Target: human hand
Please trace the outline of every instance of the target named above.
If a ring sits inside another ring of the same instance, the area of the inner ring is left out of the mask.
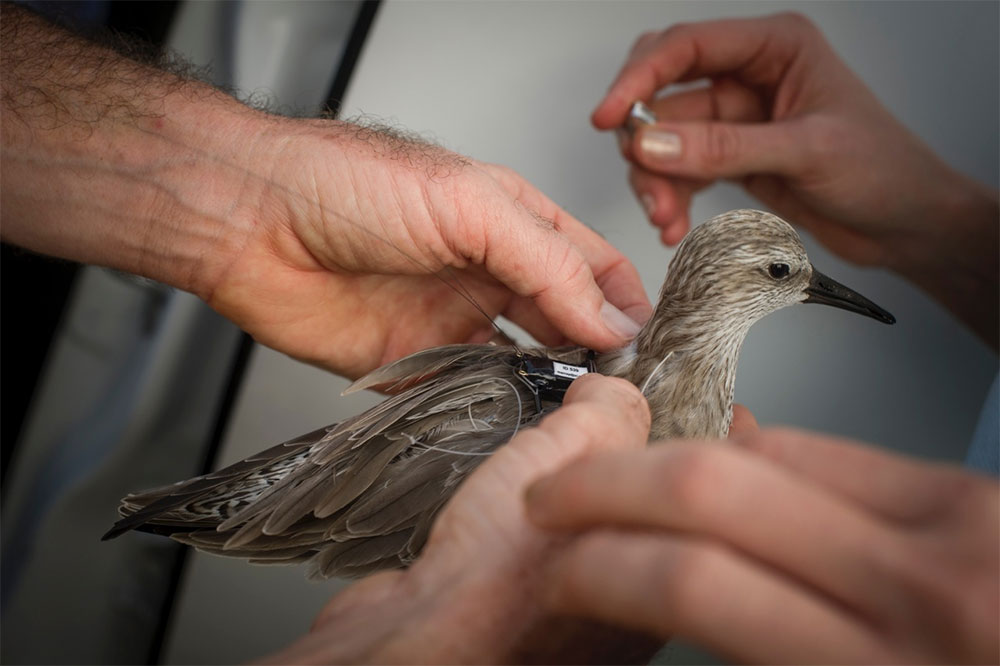
[[[772,663],[997,662],[1000,657],[1000,489],[995,481],[941,465],[920,462],[826,436],[792,431],[766,431],[735,440],[735,445],[668,443],[641,450],[600,454],[580,460],[528,489],[527,510],[532,522],[557,534],[575,534],[577,539],[549,563],[546,593],[550,609],[662,635],[684,637],[736,660]]]
[[[452,342],[481,342],[493,335],[488,319],[502,312],[546,343],[572,341],[601,350],[623,345],[652,311],[636,271],[624,256],[510,170],[471,160],[431,145],[337,121],[278,118],[250,109],[209,86],[140,63],[76,37],[14,5],[4,7],[2,65],[3,240],[43,253],[126,270],[194,292],[266,345],[353,377],[421,348]],[[489,316],[480,313],[459,292],[469,293]]]
[[[591,117],[596,128],[609,129],[621,126],[633,101],[644,100],[653,108],[661,122],[640,128],[623,150],[631,162],[630,181],[666,245],[678,244],[690,227],[689,212],[692,194],[718,179],[734,180],[781,216],[803,227],[834,252],[854,263],[890,267],[931,293],[973,327],[991,345],[996,346],[996,312],[983,313],[984,294],[997,295],[997,194],[949,168],[885,109],[861,81],[843,63],[811,22],[799,15],[787,13],[769,17],[684,24],[640,37],[621,71]],[[656,93],[670,85],[706,79],[710,85],[653,99]]]
[[[538,427],[524,430],[487,460],[458,490],[438,518],[421,558],[405,571],[382,572],[357,583],[333,599],[318,618],[310,634],[270,660],[276,663],[473,663],[560,662],[635,663],[650,656],[660,644],[639,635],[608,629],[597,623],[565,620],[548,614],[538,603],[545,565],[563,539],[532,526],[524,515],[523,492],[532,481],[564,466],[576,458],[604,450],[631,450],[645,447],[649,425],[648,405],[635,387],[623,380],[587,375],[572,383],[562,408],[545,418]]]
[[[420,349],[452,342],[486,342],[494,333],[489,320],[500,312],[545,343],[556,344],[569,340],[602,350],[625,344],[649,315],[649,304],[635,268],[622,254],[509,169],[477,162],[440,148],[387,133],[339,122],[270,119],[263,143],[281,148],[267,157],[269,189],[262,202],[248,211],[255,221],[228,265],[219,267],[211,284],[203,287],[208,303],[266,344],[353,377]],[[469,293],[489,318],[462,296]]]
[[[652,221],[663,228],[664,241],[677,244],[688,228],[687,210],[693,190],[721,177],[741,180],[749,191],[782,215],[808,228],[840,255],[859,263],[886,263],[885,254],[894,239],[909,230],[924,201],[914,200],[929,183],[951,182],[956,176],[884,109],[861,81],[846,67],[813,24],[799,14],[787,13],[769,17],[682,24],[640,37],[613,85],[592,115],[595,126],[602,129],[620,127],[633,100],[648,100],[661,122],[640,128],[626,152],[635,163],[631,179],[638,195],[655,198]],[[652,100],[655,93],[672,84],[708,79],[709,86]]]

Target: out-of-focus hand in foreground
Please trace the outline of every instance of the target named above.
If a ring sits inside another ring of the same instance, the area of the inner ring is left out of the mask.
[[[637,388],[623,380],[588,374],[572,383],[563,406],[535,428],[524,430],[498,451],[465,482],[439,516],[421,558],[408,570],[377,573],[336,596],[318,618],[311,633],[270,660],[280,663],[644,663],[661,643],[639,633],[615,629],[601,623],[551,614],[542,604],[542,590],[546,589],[547,564],[565,541],[565,537],[534,527],[525,516],[523,498],[527,485],[583,456],[610,450],[639,450],[647,444],[650,412]]]
[[[582,459],[533,485],[528,491],[527,512],[534,524],[573,540],[548,562],[545,590],[549,609],[667,637],[680,636],[735,660],[768,663],[998,663],[1000,655],[1000,486],[993,480],[944,465],[930,464],[827,436],[796,431],[766,430],[742,435],[729,444],[679,442],[604,453]]]

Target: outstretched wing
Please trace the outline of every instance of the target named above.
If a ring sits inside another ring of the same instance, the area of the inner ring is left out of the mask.
[[[428,350],[381,369],[361,381],[365,387],[409,382],[410,386],[359,416],[286,442],[212,474],[124,498],[120,510],[123,517],[104,538],[135,529],[167,534],[179,541],[216,554],[243,557],[262,563],[310,562],[311,576],[362,575],[376,569],[405,565],[420,552],[436,514],[460,482],[497,447],[507,442],[516,431],[540,418],[530,390],[513,376],[514,353],[501,347],[461,345]]]

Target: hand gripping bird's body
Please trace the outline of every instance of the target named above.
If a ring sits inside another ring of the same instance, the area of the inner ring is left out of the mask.
[[[536,399],[537,389],[522,374],[525,359],[511,348],[488,345],[452,345],[420,352],[373,371],[348,389],[376,388],[392,395],[382,403],[353,418],[281,444],[215,473],[126,497],[119,510],[123,517],[105,538],[136,528],[163,534],[207,552],[274,564],[309,562],[310,574],[317,577],[362,575],[378,569],[405,566],[420,554],[435,517],[462,481],[495,449],[557,407],[558,401]],[[673,437],[718,438],[726,436],[731,420],[735,373],[740,347],[751,324],[773,311],[802,301],[836,305],[892,324],[890,313],[812,269],[796,232],[778,217],[757,211],[741,210],[718,216],[691,232],[675,254],[651,319],[628,347],[595,357],[598,372],[625,378],[640,388],[648,400],[652,418],[650,441]],[[527,353],[584,367],[587,349],[526,349]]]

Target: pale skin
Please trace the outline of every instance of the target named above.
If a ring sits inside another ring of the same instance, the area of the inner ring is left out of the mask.
[[[683,442],[587,457],[531,487],[526,508],[534,524],[576,538],[550,564],[546,588],[547,609],[669,637],[680,635],[736,660],[772,663],[998,663],[1000,650],[1000,487],[994,480],[948,466],[923,463],[831,437],[793,431],[766,431],[737,438],[734,446]],[[735,178],[777,212],[801,224],[834,251],[854,262],[891,267],[942,302],[995,349],[997,344],[997,194],[951,170],[896,122],[831,51],[816,28],[797,15],[782,16],[687,25],[643,36],[592,117],[599,129],[618,126],[633,99],[647,99],[669,83],[712,76],[712,88],[668,97],[653,104],[663,122],[641,130],[625,151],[633,165],[631,180],[638,195],[652,201],[651,216],[666,243],[676,243],[688,229],[687,211],[692,193],[718,178]],[[681,155],[664,160],[664,151],[645,151],[643,138],[660,129],[680,136]]]
[[[998,485],[955,469],[919,463],[818,435],[767,431],[757,435],[750,414],[737,409],[733,444],[680,442],[645,449],[649,414],[635,387],[619,380],[587,376],[574,384],[562,409],[500,450],[462,487],[441,515],[423,558],[408,570],[374,575],[331,601],[309,634],[272,659],[280,663],[379,662],[638,661],[667,635],[683,635],[734,658],[763,661],[997,661]],[[89,50],[6,5],[3,9],[3,238],[37,251],[127,269],[194,292],[263,341],[298,357],[352,376],[420,347],[489,336],[482,319],[441,282],[355,225],[361,221],[400,247],[414,248],[429,271],[453,266],[491,314],[504,311],[545,341],[565,337],[601,349],[627,340],[630,328],[614,311],[642,320],[650,311],[634,271],[623,257],[510,171],[326,121],[296,121],[265,116],[207,88]],[[971,249],[917,221],[911,252],[895,257],[882,241],[901,233],[899,218],[859,197],[846,211],[834,207],[836,174],[818,174],[813,188],[769,164],[712,171],[646,164],[636,190],[656,198],[653,215],[673,243],[683,234],[692,179],[765,175],[756,186],[765,198],[771,182],[774,210],[808,226],[835,250],[855,261],[889,265],[927,289],[995,345],[995,318],[976,313],[934,266],[918,271],[920,246],[931,241],[966,254],[959,282],[996,292],[996,257],[980,251],[996,239],[996,195],[949,173],[914,139],[885,127],[877,135],[896,140],[906,159],[886,169],[902,192],[913,185],[913,168],[952,184],[956,197],[925,202],[963,212],[972,233],[988,235]],[[649,38],[656,47],[633,58],[593,118],[599,127],[614,126],[633,99],[646,99],[670,81],[636,75],[678,42],[665,34]],[[18,89],[15,25],[49,56],[40,85]],[[867,96],[844,95],[864,108],[810,109],[808,116],[834,123],[841,114],[852,131],[885,121]],[[770,24],[764,21],[706,28],[708,36],[736,48]],[[838,73],[833,53],[813,39],[798,42],[825,75]],[[822,139],[824,124],[794,123],[795,139]],[[684,158],[697,160],[697,139],[674,126],[683,139]],[[747,496],[769,507],[739,522]],[[691,96],[689,120],[704,120],[704,101]],[[800,19],[783,17],[782,32],[806,29]],[[831,78],[854,94],[854,77]],[[68,70],[85,74],[84,82],[59,77]],[[738,79],[737,65],[721,64]]]
[[[750,412],[737,405],[729,443],[677,441],[645,446],[650,416],[637,388],[622,380],[589,375],[573,383],[563,408],[534,428],[518,435],[469,478],[440,516],[423,557],[410,570],[377,573],[330,601],[307,636],[267,661],[273,663],[381,663],[642,662],[662,640],[680,635],[736,660],[769,663],[995,663],[997,656],[1000,490],[995,482],[947,465],[922,463],[844,440],[791,430],[759,430]]]
[[[293,356],[353,378],[411,352],[440,344],[488,340],[493,334],[489,321],[446,283],[463,284],[491,317],[501,312],[551,344],[568,339],[602,350],[625,344],[651,310],[635,268],[614,248],[511,170],[338,121],[287,119],[258,112],[205,85],[138,64],[53,27],[20,8],[3,5],[2,239],[38,252],[137,273],[192,292],[262,342]]]
[[[997,311],[981,304],[1000,301],[997,283],[999,231],[997,193],[945,165],[922,141],[900,124],[832,50],[819,30],[803,16],[791,14],[680,25],[642,35],[591,118],[596,128],[606,130],[621,126],[633,101],[645,100],[658,115],[659,124],[641,128],[623,150],[631,165],[629,180],[665,244],[677,245],[690,227],[689,210],[693,194],[721,178],[737,182],[772,211],[809,231],[833,252],[854,263],[887,267],[910,280],[944,305],[996,350],[999,336]],[[655,95],[673,83],[705,80],[709,86],[654,99]],[[665,132],[676,150],[663,150]]]
[[[542,426],[543,434],[525,433],[509,445],[520,456],[526,438],[571,436],[573,463],[528,486],[525,501],[528,522],[511,498],[533,474],[508,473],[513,463],[499,454],[462,488],[478,494],[501,473],[506,483],[488,490],[489,503],[460,492],[442,515],[432,549],[412,570],[376,576],[331,603],[308,638],[276,659],[511,662],[512,652],[495,646],[510,638],[516,656],[551,653],[525,625],[567,616],[611,624],[663,639],[680,635],[735,660],[771,663],[996,663],[1000,656],[1000,488],[996,481],[949,466],[920,462],[828,436],[787,430],[756,431],[750,414],[737,408],[732,442],[668,442],[643,448],[626,397],[631,387],[588,376],[573,386],[564,408]],[[661,219],[666,242],[675,242],[686,232],[689,195],[699,186],[676,176],[739,177],[773,204],[792,219],[803,222],[843,257],[862,263],[888,265],[925,288],[995,346],[995,295],[997,195],[951,171],[892,119],[824,44],[815,29],[797,16],[763,19],[701,24],[643,38],[650,50],[634,55],[593,116],[598,127],[616,127],[633,99],[647,99],[669,79],[648,78],[658,68],[651,59],[691,51],[690,39],[701,40],[697,52],[729,57],[733,49],[786,35],[814,69],[800,72],[799,84],[808,88],[811,74],[842,87],[800,122],[761,124],[768,151],[780,147],[797,153],[760,156],[763,144],[737,139],[743,169],[712,173],[695,165],[724,163],[704,156],[696,137],[707,125],[669,125],[683,135],[688,172],[681,163],[632,171],[637,190],[675,207]],[[822,140],[831,125],[848,134],[887,141],[881,149],[896,157],[874,173],[887,181],[865,186],[922,196],[934,212],[880,210],[883,199],[852,180],[851,159],[869,159],[848,141],[830,167],[799,146]],[[563,644],[580,650],[570,661],[585,661],[595,633],[587,626]],[[945,251],[942,261],[962,274],[937,285],[940,272],[921,252]],[[705,120],[703,92],[661,104],[691,105],[689,120]],[[649,646],[625,633],[614,642],[626,661]],[[420,581],[433,579],[439,566],[447,593],[443,607]],[[934,216],[948,213],[963,231],[933,229]],[[443,564],[451,550],[477,566],[452,569]],[[378,625],[400,597],[421,599]],[[765,71],[781,68],[782,49],[757,63]],[[982,286],[974,303],[966,300],[960,284]],[[362,610],[353,633],[337,626]],[[469,634],[468,618],[481,614],[488,619]],[[396,628],[412,626],[399,640],[385,640]],[[532,441],[531,454],[546,457],[550,451]],[[600,437],[600,451],[588,445],[592,430]],[[455,530],[456,515],[476,517]],[[506,532],[498,524],[514,525],[515,546]],[[336,652],[337,644],[351,645],[355,652]],[[429,654],[422,639],[436,638]],[[737,69],[732,58],[716,66]]]

